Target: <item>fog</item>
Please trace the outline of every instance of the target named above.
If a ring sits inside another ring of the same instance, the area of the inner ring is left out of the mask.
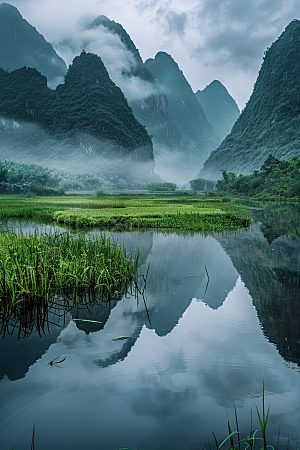
[[[189,181],[190,181],[198,177],[200,169],[203,163],[203,157],[199,154],[193,152],[194,149],[192,145],[184,145],[181,147],[174,147],[171,149],[167,146],[160,143],[156,143],[154,138],[154,145],[155,173],[164,181],[176,183],[178,187],[190,189]]]
[[[154,173],[154,161],[143,161],[143,157],[149,152],[148,148],[125,149],[120,147],[112,141],[98,139],[86,134],[80,133],[71,140],[59,140],[48,134],[36,124],[20,122],[0,117],[1,160],[8,160],[30,164],[36,164],[46,167],[80,174],[89,173],[98,177],[103,188],[120,189],[144,189],[147,183],[161,180]]]
[[[157,88],[151,83],[145,81],[140,78],[133,75],[132,73],[138,64],[132,52],[127,49],[117,34],[110,32],[107,28],[102,25],[92,29],[86,28],[86,21],[80,21],[77,25],[75,32],[71,36],[56,44],[56,49],[58,53],[66,62],[69,66],[75,56],[81,53],[83,49],[88,52],[94,53],[100,56],[108,71],[110,77],[115,84],[120,87],[128,101],[128,102],[141,101],[157,92]]]
[[[139,111],[145,107],[145,111],[149,107],[145,102],[149,97],[164,94],[168,95],[168,88],[155,83],[148,82],[133,74],[135,70],[141,63],[130,50],[128,50],[120,38],[118,34],[113,33],[104,26],[100,25],[95,28],[89,28],[90,22],[89,16],[79,21],[76,30],[72,36],[56,44],[56,50],[65,61],[70,64],[75,56],[79,54],[83,49],[88,52],[94,53],[100,56],[109,73],[110,77],[118,87],[120,87],[129,103],[134,108],[134,113],[139,115]],[[147,129],[150,135],[154,135],[153,141],[155,161],[155,173],[165,181],[175,182],[180,187],[187,184],[192,179],[196,177],[203,162],[201,156],[192,158],[186,155],[190,153],[199,153],[196,148],[191,151],[186,144],[181,147],[163,145],[159,140],[155,139],[156,131],[160,134],[160,130],[156,130],[153,126]],[[143,123],[143,119],[137,117],[140,122],[144,124],[148,123],[149,119]],[[158,126],[162,126],[160,122]]]

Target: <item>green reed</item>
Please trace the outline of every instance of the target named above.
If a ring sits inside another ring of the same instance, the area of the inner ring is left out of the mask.
[[[0,309],[2,313],[9,313],[18,308],[42,302],[46,303],[56,296],[68,296],[70,293],[88,291],[92,293],[99,292],[108,299],[119,294],[135,277],[137,262],[133,260],[130,254],[126,256],[124,248],[112,242],[105,236],[90,236],[87,240],[86,236],[73,236],[68,233],[41,234],[39,236],[36,230],[32,235],[26,236],[21,233],[10,232],[0,234]]]
[[[234,432],[232,428],[229,419],[227,423],[228,431],[228,435],[220,445],[214,432],[213,433],[216,449],[217,450],[225,449],[229,447],[229,450],[279,450],[280,432],[280,426],[278,430],[277,443],[267,444],[267,426],[269,417],[270,405],[266,408],[265,399],[265,391],[264,382],[263,382],[262,405],[262,411],[260,412],[256,404],[255,405],[256,412],[259,424],[259,428],[253,431],[253,425],[252,408],[251,410],[250,431],[248,435],[244,435],[240,432],[236,407],[234,404],[236,429]],[[288,436],[287,443],[287,450],[289,449],[290,440]],[[297,437],[296,446],[296,450],[298,446],[298,439]]]

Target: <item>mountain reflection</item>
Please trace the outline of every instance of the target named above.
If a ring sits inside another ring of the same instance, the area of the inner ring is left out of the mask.
[[[300,365],[300,327],[299,323],[300,309],[300,242],[297,238],[299,231],[299,206],[293,205],[272,206],[268,205],[263,209],[253,211],[253,218],[258,221],[246,232],[238,232],[234,235],[225,235],[216,237],[232,261],[234,266],[241,276],[253,300],[264,334],[270,342],[274,344],[281,355],[287,362],[292,362]]]
[[[12,380],[24,377],[29,367],[46,352],[50,345],[57,341],[62,329],[72,320],[77,329],[88,335],[102,336],[105,328],[117,324],[114,333],[107,342],[105,352],[93,361],[98,367],[108,367],[126,358],[140,336],[141,330],[145,327],[153,330],[157,336],[166,336],[174,329],[194,298],[202,301],[210,308],[215,310],[221,307],[240,275],[252,298],[265,336],[273,343],[286,361],[300,364],[300,327],[298,319],[300,312],[299,276],[300,272],[300,240],[295,239],[298,227],[293,205],[284,205],[283,211],[277,206],[273,208],[269,206],[251,211],[255,222],[249,231],[242,230],[233,234],[225,233],[206,238],[200,235],[184,236],[151,232],[121,233],[111,233],[112,238],[125,246],[126,252],[135,255],[140,247],[141,251],[140,261],[142,272],[146,273],[149,265],[145,299],[151,323],[149,323],[143,299],[139,297],[134,301],[127,301],[125,297],[113,298],[110,302],[76,303],[65,311],[64,321],[50,311],[46,319],[38,319],[43,328],[25,332],[26,338],[22,339],[16,325],[10,328],[10,332],[3,335],[4,339],[0,342],[0,354],[1,362],[0,379],[6,375]],[[124,334],[127,339],[116,344],[109,343],[114,336]],[[285,218],[289,221],[286,227],[290,236],[283,236]]]
[[[119,323],[123,325],[124,333],[129,339],[119,343],[117,352],[115,346],[102,357],[94,361],[99,367],[106,367],[126,358],[138,338],[143,326],[153,329],[158,336],[164,336],[171,332],[189,306],[193,298],[201,299],[210,307],[215,309],[221,306],[226,298],[228,293],[235,285],[238,275],[229,258],[215,238],[198,235],[182,237],[174,234],[164,235],[152,232],[144,233],[112,233],[113,239],[125,245],[126,251],[135,255],[139,247],[141,248],[140,262],[143,274],[147,272],[150,263],[146,292],[147,307],[151,321],[150,325],[142,297],[137,298],[135,303],[126,302],[126,298],[122,300],[122,308],[118,308],[117,319]],[[50,310],[48,319],[45,324],[41,339],[37,329],[32,333],[27,333],[26,339],[19,340],[16,330],[0,344],[0,356],[2,360],[0,379],[6,374],[11,380],[24,377],[29,367],[46,352],[50,345],[56,341],[63,327],[73,320],[77,328],[87,334],[92,334],[101,332],[109,321],[111,312],[121,300],[120,298],[107,302],[91,303],[77,303],[72,307],[68,308],[64,323],[54,314]],[[209,284],[206,272],[205,265],[209,274]],[[130,328],[125,328],[130,321]]]

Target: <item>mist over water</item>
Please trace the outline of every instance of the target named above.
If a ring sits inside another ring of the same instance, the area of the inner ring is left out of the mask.
[[[154,141],[155,173],[165,181],[175,183],[180,187],[186,186],[184,187],[190,188],[189,181],[197,177],[199,172],[200,164],[196,157],[194,159],[191,155],[191,151],[190,153],[188,147],[181,148],[177,147],[171,149],[163,144]]]
[[[104,185],[113,185],[120,189],[127,187],[141,189],[145,183],[162,180],[175,183],[180,187],[185,186],[189,187],[188,182],[197,176],[199,171],[199,163],[196,159],[188,156],[188,147],[184,147],[184,151],[177,147],[171,149],[153,139],[154,149],[154,161],[143,162],[139,160],[143,154],[143,148],[138,148],[130,151],[124,156],[124,149],[113,142],[82,133],[78,135],[76,141],[66,140],[59,140],[48,134],[36,124],[16,121],[0,117],[1,160],[10,160],[30,164],[35,164],[76,173],[86,172],[101,177]]]
[[[158,176],[154,174],[154,162],[141,160],[147,153],[147,149],[142,148],[130,149],[126,151],[115,143],[111,141],[80,133],[73,139],[60,140],[48,134],[40,127],[33,123],[18,122],[10,119],[0,117],[1,160],[10,160],[30,164],[35,164],[76,173],[88,173],[98,176],[104,186],[122,188],[141,189],[149,182],[160,180]]]

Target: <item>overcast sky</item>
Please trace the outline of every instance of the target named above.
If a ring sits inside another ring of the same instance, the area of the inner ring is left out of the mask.
[[[241,109],[250,96],[261,64],[264,50],[279,36],[291,20],[300,18],[300,0],[13,0],[9,2],[17,7],[25,19],[33,25],[54,45],[63,39],[77,32],[78,21],[85,15],[90,20],[102,14],[122,24],[131,37],[141,54],[143,60],[154,57],[158,51],[164,51],[172,55],[194,90],[202,89],[214,79],[220,80],[235,99]]]

